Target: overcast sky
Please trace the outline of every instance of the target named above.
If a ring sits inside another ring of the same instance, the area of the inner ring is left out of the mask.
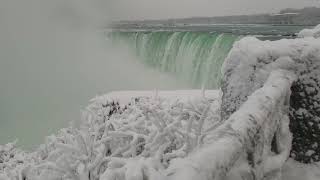
[[[130,19],[152,19],[171,18],[180,17],[203,16],[237,15],[242,14],[265,13],[270,13],[279,11],[281,9],[290,7],[293,8],[300,8],[308,6],[320,6],[320,0],[108,0],[108,10],[112,19],[116,20],[123,19],[121,20]]]

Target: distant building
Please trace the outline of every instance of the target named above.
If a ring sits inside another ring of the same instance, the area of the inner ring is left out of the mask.
[[[298,16],[300,14],[298,13],[281,13],[277,14],[271,14],[270,16],[270,20],[272,24],[294,24],[294,18]]]

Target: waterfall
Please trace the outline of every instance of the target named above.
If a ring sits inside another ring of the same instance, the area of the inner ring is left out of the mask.
[[[220,69],[224,60],[228,54],[233,45],[233,43],[241,38],[241,36],[227,33],[190,32],[123,32],[115,31],[108,34],[109,39],[115,44],[122,43],[126,43],[133,51],[138,58],[145,64],[161,71],[174,74],[178,79],[188,83],[194,88],[199,88],[203,86],[206,88],[216,88],[220,87],[220,82],[221,76]]]

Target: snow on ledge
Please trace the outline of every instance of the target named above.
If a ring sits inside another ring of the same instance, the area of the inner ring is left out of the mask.
[[[122,105],[129,104],[133,98],[146,97],[160,97],[168,99],[174,99],[172,100],[178,99],[181,101],[187,102],[187,101],[201,97],[205,97],[209,99],[218,99],[220,96],[220,91],[218,90],[206,90],[204,91],[200,89],[193,89],[191,90],[171,90],[159,91],[155,90],[153,91],[114,91],[101,96],[98,96],[92,99],[91,102],[98,101],[102,102],[111,101],[116,101],[120,104]]]

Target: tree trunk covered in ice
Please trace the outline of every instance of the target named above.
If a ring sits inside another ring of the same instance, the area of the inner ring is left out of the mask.
[[[293,143],[291,156],[298,161],[307,163],[315,161],[320,161],[320,39],[310,38],[287,40],[272,41],[260,41],[255,38],[245,38],[235,44],[224,64],[223,71],[223,83],[222,87],[223,95],[221,109],[221,115],[224,120],[228,119],[247,99],[250,94],[262,86],[272,70],[279,69],[283,69],[292,70],[298,77],[297,81],[291,86],[292,94],[290,100],[290,129],[293,134]]]
[[[271,73],[270,77],[263,87],[254,92],[240,108],[238,111],[231,115],[229,119],[222,125],[208,135],[205,139],[205,144],[187,158],[174,160],[168,170],[168,175],[170,180],[220,180],[224,179],[235,180],[259,180],[272,178],[279,179],[281,174],[280,170],[289,155],[291,143],[291,134],[289,130],[289,120],[288,116],[290,91],[291,84],[295,80],[295,76],[289,71],[278,70]],[[274,138],[277,149],[277,152],[271,152],[271,145]]]

